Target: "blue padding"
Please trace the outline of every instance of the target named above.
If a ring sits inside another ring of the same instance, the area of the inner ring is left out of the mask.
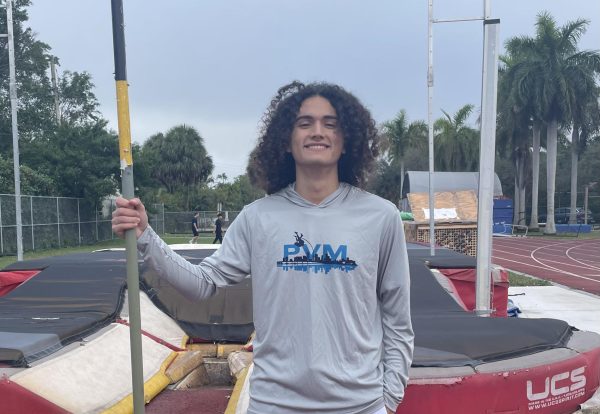
[[[589,224],[557,224],[555,225],[556,229],[556,233],[590,233],[593,227]]]
[[[496,234],[511,234],[512,230],[510,226],[506,226],[502,223],[495,223],[493,226],[493,233]]]
[[[512,210],[513,204],[513,200],[509,199],[494,199],[493,204],[494,208],[511,208]]]

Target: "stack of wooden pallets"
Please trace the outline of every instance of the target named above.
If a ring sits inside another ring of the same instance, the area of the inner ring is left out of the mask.
[[[477,198],[474,191],[437,192],[434,196],[434,216],[435,220],[434,231],[436,245],[442,246],[458,252],[472,256],[476,256],[477,246]],[[429,212],[429,193],[409,193],[408,198],[414,221],[404,223],[404,227],[407,241],[429,243],[430,239]]]

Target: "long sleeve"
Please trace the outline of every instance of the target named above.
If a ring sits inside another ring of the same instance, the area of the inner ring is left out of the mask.
[[[414,336],[410,314],[410,280],[405,238],[401,220],[396,210],[381,238],[378,277],[378,290],[382,316],[384,356],[383,361],[384,375],[383,380],[384,398],[385,406],[394,411],[402,400],[408,380],[408,372],[412,361],[414,341]]]
[[[209,297],[216,292],[216,288],[237,283],[241,281],[250,274],[251,250],[250,237],[244,212],[242,211],[232,224],[220,248],[212,255],[206,258],[199,265],[193,265],[171,249],[149,226],[138,239],[138,249],[146,265],[152,267],[158,275],[169,283],[184,296],[191,300],[197,300]]]

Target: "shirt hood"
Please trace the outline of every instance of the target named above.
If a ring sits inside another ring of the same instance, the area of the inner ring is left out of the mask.
[[[320,203],[316,204],[303,198],[295,189],[295,182],[290,184],[286,187],[274,194],[276,196],[282,197],[295,204],[302,207],[313,208],[326,208],[336,204],[344,202],[349,196],[353,187],[349,184],[344,182],[340,182],[338,189],[328,196]]]

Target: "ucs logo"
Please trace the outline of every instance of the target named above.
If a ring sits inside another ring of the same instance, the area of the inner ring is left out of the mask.
[[[533,382],[529,380],[527,382],[527,397],[529,401],[536,401],[548,398],[550,395],[557,396],[583,388],[586,384],[586,378],[584,374],[585,367],[580,367],[569,372],[565,372],[557,374],[551,377],[546,377],[544,384],[544,391],[535,393],[533,391]]]

